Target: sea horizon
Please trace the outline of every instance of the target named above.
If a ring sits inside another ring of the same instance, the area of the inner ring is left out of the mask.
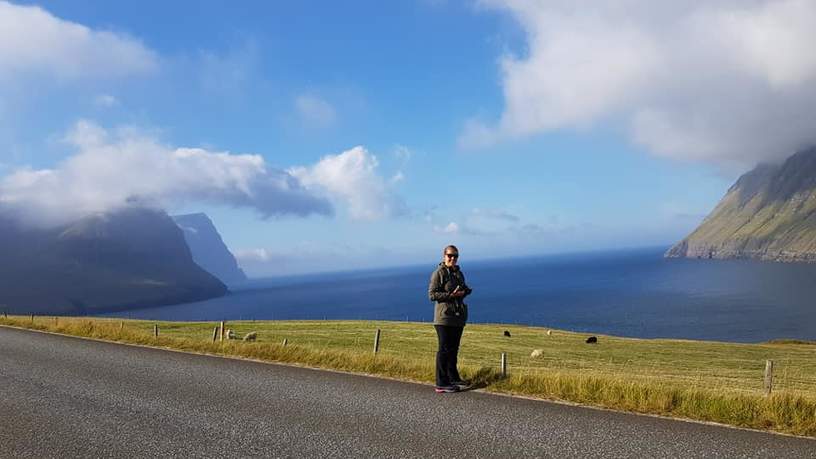
[[[809,281],[816,273],[816,266],[808,264],[777,263],[749,260],[664,259],[665,247],[646,247],[474,260],[463,262],[463,270],[475,293],[468,299],[471,323],[497,323],[548,327],[580,332],[644,338],[671,338],[742,342],[757,342],[775,339],[816,339],[812,324],[816,322],[816,312],[805,299],[816,295],[816,287]],[[437,263],[258,278],[234,286],[226,296],[199,302],[107,313],[101,315],[157,320],[204,321],[231,320],[390,320],[427,322],[432,319],[432,305],[427,298],[427,280]]]
[[[459,264],[467,266],[493,262],[516,261],[556,257],[576,257],[607,254],[623,253],[641,251],[656,251],[661,250],[665,253],[673,244],[656,244],[658,245],[630,246],[610,248],[582,249],[548,252],[544,252],[522,255],[496,256],[470,258],[465,256]],[[429,265],[435,266],[443,260],[439,259],[428,263],[420,262],[414,262],[403,264],[386,264],[378,266],[344,269],[336,269],[280,274],[253,276],[247,275],[247,281],[225,284],[229,287],[239,287],[244,285],[248,282],[307,276],[318,276],[336,274],[344,274],[390,270],[396,270],[425,267]]]

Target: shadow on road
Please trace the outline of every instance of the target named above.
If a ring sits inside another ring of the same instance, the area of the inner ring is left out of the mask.
[[[503,379],[499,372],[492,368],[486,367],[481,367],[476,373],[471,376],[471,384],[466,388],[461,391],[468,391],[485,388],[492,384],[497,382]]]

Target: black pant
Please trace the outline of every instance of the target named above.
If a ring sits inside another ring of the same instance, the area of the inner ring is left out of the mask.
[[[433,325],[437,333],[439,346],[436,356],[436,386],[449,386],[452,382],[461,380],[457,368],[457,360],[459,347],[464,327],[437,325]]]

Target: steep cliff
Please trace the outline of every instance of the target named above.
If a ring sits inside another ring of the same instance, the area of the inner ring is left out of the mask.
[[[795,154],[779,165],[761,165],[740,177],[715,208],[691,234],[667,251],[666,257],[725,258],[749,258],[779,261],[816,261],[816,146]]]
[[[192,253],[193,259],[197,264],[218,278],[223,282],[229,284],[244,281],[248,278],[238,265],[236,259],[224,243],[214,224],[206,214],[198,213],[172,217],[183,231],[185,239]]]
[[[0,308],[11,312],[53,314],[83,314],[134,307],[147,307],[195,301],[224,295],[227,290],[224,284],[194,263],[181,231],[166,213],[149,209],[130,208],[114,212],[89,216],[66,226],[54,229],[35,229],[21,226],[13,220],[0,217]]]

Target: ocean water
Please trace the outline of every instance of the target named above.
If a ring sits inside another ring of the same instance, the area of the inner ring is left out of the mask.
[[[495,260],[468,261],[465,252],[460,264],[474,292],[467,300],[471,322],[525,324],[584,332],[648,338],[663,337],[744,342],[757,342],[777,338],[816,339],[816,264],[790,264],[737,260],[663,259],[666,247],[656,248]],[[427,265],[397,268],[252,280],[233,287],[227,296],[207,301],[117,313],[108,316],[161,320],[361,319],[432,321],[433,305],[427,298],[427,283],[437,261],[430,259]]]

